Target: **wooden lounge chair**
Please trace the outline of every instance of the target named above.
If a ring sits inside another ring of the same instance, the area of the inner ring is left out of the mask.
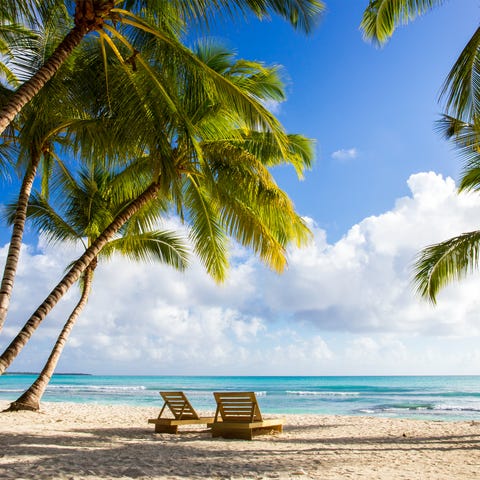
[[[263,418],[254,392],[215,392],[214,395],[217,405],[214,422],[212,426],[212,437],[236,438],[252,440],[253,436],[275,432],[282,432],[284,420],[280,418],[268,419]]]
[[[155,424],[155,433],[178,433],[178,427],[182,425],[203,424],[209,424],[213,423],[214,417],[200,417],[190,403],[183,392],[159,392],[163,399],[164,403],[158,417],[154,419],[149,419],[147,422]],[[174,418],[161,418],[167,406]]]

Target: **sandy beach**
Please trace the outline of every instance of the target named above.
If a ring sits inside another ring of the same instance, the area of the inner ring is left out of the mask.
[[[183,478],[202,479],[432,479],[480,479],[480,424],[476,422],[449,422],[361,417],[302,415],[286,415],[284,434],[257,437],[252,441],[213,439],[204,427],[185,427],[179,435],[155,434],[147,419],[158,416],[159,407],[106,406],[62,403],[44,403],[41,413],[25,412],[0,414],[0,478],[5,480],[16,479],[173,479]],[[8,405],[0,401],[0,409]]]

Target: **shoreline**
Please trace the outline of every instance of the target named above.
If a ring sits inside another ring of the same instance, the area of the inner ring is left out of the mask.
[[[159,406],[145,407],[45,402],[41,412],[13,412],[0,414],[0,478],[7,480],[24,478],[68,480],[123,479],[273,479],[399,479],[464,480],[476,478],[480,469],[480,422],[468,421],[411,420],[407,419],[316,415],[285,415],[284,434],[255,437],[253,441],[213,439],[205,426],[187,426],[179,435],[155,434],[147,419],[158,416]],[[8,402],[0,401],[0,409],[7,408]]]
[[[79,376],[71,377],[62,375],[52,379],[43,397],[44,402],[62,402],[95,403],[149,407],[153,405],[162,406],[159,391],[184,391],[197,410],[215,410],[214,391],[255,391],[263,412],[274,414],[359,415],[419,419],[419,420],[480,421],[480,376],[402,377],[247,377],[230,376],[226,377],[167,376]],[[28,376],[13,375],[2,377],[0,400],[9,401],[18,397],[34,381]]]

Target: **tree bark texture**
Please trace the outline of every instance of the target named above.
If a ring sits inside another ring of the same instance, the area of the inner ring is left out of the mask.
[[[24,177],[19,194],[13,225],[12,233],[0,289],[0,332],[5,322],[7,314],[19,259],[25,225],[28,204],[33,184],[41,157],[41,153],[37,151],[32,153],[31,160]]]
[[[91,265],[85,270],[83,287],[81,296],[76,306],[69,317],[57,339],[46,363],[40,374],[34,382],[16,401],[12,402],[6,411],[18,411],[22,410],[37,411],[40,409],[40,402],[54,372],[72,329],[77,320],[87,303],[91,288],[96,260],[95,258]]]
[[[155,198],[160,187],[160,183],[156,182],[150,185],[144,192],[127,206],[92,244],[74,264],[67,273],[32,315],[9,345],[5,350],[0,357],[0,374],[4,373],[28,341],[34,332],[52,309],[73,284],[77,281],[85,270],[98,255],[101,250],[104,246],[125,223],[139,210],[147,203]]]
[[[88,26],[83,24],[78,24],[71,30],[55,50],[51,57],[45,63],[36,73],[15,92],[9,101],[0,111],[0,136],[15,117],[21,110],[43,87],[54,75],[73,50],[81,41],[88,32]]]
[[[100,29],[114,6],[113,0],[76,0],[75,20],[75,26],[57,47],[52,55],[34,75],[18,89],[7,104],[0,111],[0,136],[15,117],[21,110],[41,89],[54,75],[87,33],[93,30]],[[28,170],[21,188],[8,255],[0,288],[0,332],[3,327],[6,318],[19,257],[26,215],[26,210],[33,182],[40,159],[40,155],[32,161],[32,165]]]

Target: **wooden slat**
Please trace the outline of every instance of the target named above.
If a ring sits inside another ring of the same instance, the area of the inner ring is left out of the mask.
[[[212,437],[218,437],[247,439],[251,440],[253,436],[275,432],[282,432],[283,426],[283,419],[263,419],[254,392],[215,392],[214,396],[217,403],[217,408],[215,416],[215,421],[212,426]]]
[[[227,422],[263,421],[254,392],[215,392],[214,394],[217,404],[217,417],[219,412],[223,422],[229,421]]]
[[[157,419],[149,419],[147,422],[155,424],[155,432],[160,433],[164,433],[177,434],[179,426],[194,424],[207,424],[209,427],[213,422],[215,417],[200,417],[194,409],[186,397],[183,392],[159,392],[165,402]],[[166,406],[174,417],[175,418],[161,418]]]
[[[188,419],[199,419],[198,415],[188,400],[183,392],[160,392],[160,394],[164,400],[166,405],[177,420]]]

